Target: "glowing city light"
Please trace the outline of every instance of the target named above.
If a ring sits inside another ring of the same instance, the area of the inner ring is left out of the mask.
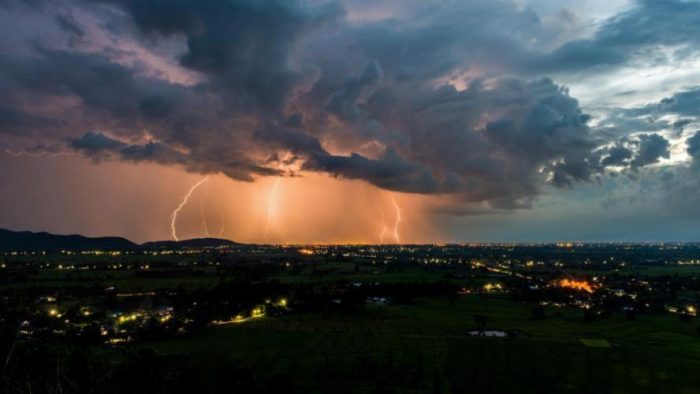
[[[499,283],[488,283],[484,285],[483,288],[486,292],[490,292],[494,291],[501,290],[503,289],[503,285]]]
[[[559,287],[566,288],[583,291],[590,293],[594,293],[594,289],[592,285],[586,281],[580,281],[568,279],[562,279],[558,281]]]

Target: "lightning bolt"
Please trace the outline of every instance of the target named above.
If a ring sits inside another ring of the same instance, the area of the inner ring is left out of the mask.
[[[208,197],[209,188],[206,188],[203,197],[200,202],[200,214],[202,222],[202,226],[203,232],[205,237],[209,238],[211,236],[210,235],[207,223],[205,209],[205,203]]]
[[[177,241],[179,240],[176,234],[176,223],[178,214],[183,208],[187,203],[189,199],[195,190],[207,181],[209,180],[209,176],[206,176],[198,182],[191,187],[177,208],[173,212],[171,215],[171,235],[174,240]]]
[[[268,197],[267,219],[264,237],[266,242],[268,242],[268,236],[271,224],[273,213],[274,215],[274,205],[276,198],[277,191],[281,180],[281,178],[277,177],[274,184]]]
[[[221,220],[220,224],[220,228],[217,236],[220,238],[222,237],[225,231],[225,226],[226,224],[224,216],[220,206],[218,205],[217,204],[217,209]]]
[[[35,152],[26,151],[22,150],[18,151],[13,151],[9,149],[5,149],[4,152],[14,157],[28,156],[31,157],[41,157],[48,156],[52,157],[67,156],[74,156],[76,153],[61,152],[57,153],[52,153],[47,151]]]
[[[401,221],[401,209],[396,200],[393,194],[391,194],[391,197],[392,203],[396,211],[396,216],[393,229],[393,234],[396,241],[396,243],[400,244],[401,243],[398,229],[399,229],[399,225]]]
[[[384,238],[386,233],[389,231],[387,226],[386,224],[384,211],[382,209],[382,230],[379,236],[379,243],[382,244],[384,243]]]
[[[219,225],[220,223],[219,230],[217,236],[218,238],[222,238],[225,231],[226,223],[226,222],[223,211],[221,206],[221,202],[217,201],[216,208],[220,220]],[[217,184],[220,192],[222,185],[221,181],[217,179],[216,185]]]

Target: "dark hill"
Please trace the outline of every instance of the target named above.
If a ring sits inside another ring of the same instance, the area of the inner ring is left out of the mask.
[[[44,232],[14,231],[4,229],[0,229],[0,250],[5,251],[48,251],[69,250],[73,251],[82,250],[125,250],[138,248],[138,245],[124,238],[116,237],[102,237],[92,238],[79,235],[57,235]]]
[[[192,239],[179,241],[162,241],[148,242],[141,245],[142,248],[149,249],[191,249],[208,248],[231,247],[239,246],[243,245],[229,240],[213,238],[196,238]]]
[[[98,250],[124,250],[155,249],[159,250],[168,249],[172,250],[232,247],[242,246],[242,244],[223,239],[211,238],[200,238],[178,241],[162,241],[148,242],[141,245],[136,244],[127,239],[119,237],[101,237],[93,238],[80,235],[58,235],[45,232],[13,231],[0,228],[0,251],[55,251],[66,250],[75,251]]]

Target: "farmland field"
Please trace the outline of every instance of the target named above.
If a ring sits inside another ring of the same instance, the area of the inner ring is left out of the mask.
[[[562,393],[700,393],[700,336],[697,313],[700,302],[700,266],[678,264],[689,259],[689,251],[661,260],[624,258],[627,248],[590,247],[542,261],[535,260],[540,249],[528,246],[511,251],[499,246],[480,249],[429,246],[406,249],[389,247],[380,254],[376,248],[360,247],[318,248],[312,253],[274,247],[180,255],[99,256],[65,255],[6,257],[0,279],[0,349],[5,360],[3,384],[11,392],[73,392],[126,393],[182,392],[215,393]]]
[[[228,369],[251,374],[251,385],[279,375],[302,392],[361,392],[381,388],[405,392],[628,392],[632,393],[699,392],[700,378],[696,372],[700,366],[700,341],[693,325],[684,324],[671,317],[646,317],[631,321],[617,315],[594,322],[584,322],[578,310],[562,310],[558,316],[535,322],[529,318],[529,306],[492,298],[464,297],[451,306],[443,300],[423,299],[412,305],[373,308],[360,315],[293,315],[280,318],[265,318],[237,325],[214,327],[204,335],[184,340],[159,342],[148,347],[160,354],[183,355],[203,370],[221,372]],[[475,328],[472,319],[473,314],[486,314],[489,328],[518,331],[519,336],[507,338],[473,337],[467,333]],[[612,344],[608,349],[585,346],[580,339],[602,339]],[[324,379],[334,384],[324,387]]]

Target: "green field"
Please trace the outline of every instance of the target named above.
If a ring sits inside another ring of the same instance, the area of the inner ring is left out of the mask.
[[[674,316],[643,316],[634,321],[615,316],[591,322],[583,322],[580,310],[562,309],[559,317],[553,317],[550,309],[546,320],[534,321],[529,319],[531,306],[500,299],[489,299],[473,296],[459,299],[454,306],[443,300],[422,300],[414,305],[372,307],[360,314],[293,315],[277,318],[266,318],[236,325],[213,327],[203,334],[190,338],[144,345],[162,355],[181,355],[215,381],[216,377],[230,373],[249,376],[251,386],[278,376],[286,377],[297,392],[334,392],[338,393],[371,392],[380,388],[395,392],[429,393],[442,392],[517,393],[521,392],[660,393],[700,393],[700,339],[695,324],[680,323]],[[518,330],[520,336],[507,338],[473,337],[467,333],[475,328],[473,314],[486,315],[488,329]],[[591,345],[608,343],[609,347]]]
[[[296,392],[301,393],[558,393],[700,393],[700,336],[697,319],[684,323],[675,315],[639,313],[633,321],[619,313],[584,322],[582,309],[547,307],[544,320],[531,319],[534,304],[509,300],[509,292],[456,297],[422,298],[381,306],[368,302],[363,311],[343,312],[331,304],[303,314],[293,308],[284,316],[269,316],[236,324],[206,327],[203,331],[167,340],[153,340],[89,347],[98,384],[103,374],[111,386],[116,382],[145,384],[138,392],[172,392],[178,390],[212,393]],[[183,288],[198,291],[223,284],[279,282],[289,289],[333,289],[353,286],[349,282],[378,283],[401,283],[411,285],[445,283],[480,288],[483,283],[504,280],[504,275],[455,267],[446,270],[416,266],[394,267],[390,265],[332,261],[280,268],[255,280],[235,272],[221,275],[215,267],[152,269],[145,273],[136,269],[112,270],[39,270],[27,280],[0,285],[2,290],[37,290],[37,294],[54,294],[95,285],[114,286],[121,292]],[[696,275],[699,266],[630,267],[628,273],[642,271],[644,275]],[[509,337],[474,337],[469,332],[477,329],[474,315],[485,316],[485,329],[515,333]],[[697,299],[698,290],[678,290],[678,297],[690,301]],[[134,384],[112,387],[114,393],[134,393]],[[179,387],[185,381],[193,385],[192,389]]]
[[[13,289],[38,288],[57,289],[71,287],[87,287],[98,284],[105,287],[113,286],[121,290],[132,291],[138,290],[143,291],[170,289],[181,287],[187,289],[210,288],[220,284],[222,280],[246,279],[235,275],[228,275],[223,279],[218,277],[214,267],[204,266],[195,268],[201,274],[197,276],[189,274],[172,277],[158,277],[158,272],[168,273],[168,270],[151,269],[149,273],[155,274],[154,277],[146,277],[137,275],[138,270],[60,270],[56,269],[40,270],[29,280],[12,283],[0,283],[0,289]],[[361,266],[356,272],[356,265],[352,263],[335,262],[318,265],[325,270],[323,274],[314,274],[311,265],[297,272],[279,272],[263,279],[270,281],[275,281],[286,284],[330,284],[340,281],[348,281],[394,283],[433,283],[447,280],[446,273],[414,268],[392,271],[383,266]],[[459,280],[454,282],[465,284],[472,281]]]

